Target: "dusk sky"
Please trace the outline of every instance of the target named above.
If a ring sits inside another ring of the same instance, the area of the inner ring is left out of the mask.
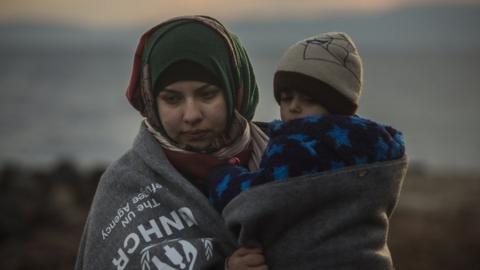
[[[338,14],[350,14],[381,11],[402,7],[438,4],[446,5],[451,4],[479,4],[479,0],[343,0],[329,1],[307,0],[245,0],[241,1],[211,0],[204,1],[194,0],[142,0],[136,1],[126,0],[0,0],[0,22],[36,21],[37,20],[51,22],[86,25],[87,26],[117,26],[150,23],[180,15],[195,14],[203,14],[212,16],[222,20],[268,19],[311,18],[317,18],[323,16],[334,16]]]

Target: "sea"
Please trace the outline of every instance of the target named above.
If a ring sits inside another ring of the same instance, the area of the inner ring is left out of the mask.
[[[112,162],[130,148],[139,128],[143,117],[126,101],[125,91],[129,81],[133,56],[139,31],[117,31],[108,35],[90,30],[71,33],[69,29],[45,31],[46,35],[40,35],[36,28],[31,28],[29,34],[14,34],[0,39],[0,164],[19,163],[43,166],[65,158],[86,165]],[[412,164],[439,170],[480,170],[480,128],[479,113],[480,89],[479,76],[480,50],[468,48],[444,50],[426,47],[402,49],[360,42],[359,47],[364,63],[364,85],[358,115],[392,126],[404,133],[408,155]],[[283,37],[281,41],[259,42],[258,31],[249,36],[248,27],[237,26],[238,32],[242,33],[254,67],[260,91],[260,100],[256,112],[255,121],[269,121],[279,118],[279,110],[272,93],[272,79],[276,64],[283,51],[305,33]]]

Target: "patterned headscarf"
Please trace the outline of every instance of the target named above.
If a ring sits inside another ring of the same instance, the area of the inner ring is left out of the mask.
[[[217,77],[225,93],[225,100],[227,104],[229,125],[234,118],[234,111],[236,110],[249,121],[253,118],[258,101],[258,90],[252,66],[245,50],[236,36],[226,30],[224,26],[215,19],[205,16],[186,16],[174,18],[152,28],[141,37],[135,55],[131,79],[126,94],[129,101],[143,116],[147,117],[149,123],[158,131],[164,132],[159,118],[156,103],[156,99],[153,95],[154,89],[160,82],[162,73],[173,64],[179,61],[191,61],[201,65],[208,71]]]

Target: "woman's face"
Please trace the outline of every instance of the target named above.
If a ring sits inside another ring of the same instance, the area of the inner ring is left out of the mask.
[[[160,91],[157,97],[157,103],[160,120],[162,125],[168,136],[183,148],[187,146],[191,146],[198,149],[202,149],[211,146],[215,139],[224,134],[227,122],[227,108],[222,88],[200,81],[179,81],[168,85]]]
[[[302,118],[307,116],[318,115],[324,115],[329,113],[322,105],[311,98],[297,91],[292,91],[282,91],[280,94],[280,107],[281,119],[284,121],[289,121],[295,119]]]

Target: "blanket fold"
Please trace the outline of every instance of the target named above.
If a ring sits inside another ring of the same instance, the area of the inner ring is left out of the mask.
[[[225,207],[222,213],[228,227],[237,237],[240,245],[259,245],[263,247],[269,269],[277,270],[284,269],[394,269],[387,243],[388,220],[396,205],[406,171],[407,160],[405,156],[396,160],[352,167],[311,175],[292,178],[282,182],[274,182],[258,186],[240,194]]]

